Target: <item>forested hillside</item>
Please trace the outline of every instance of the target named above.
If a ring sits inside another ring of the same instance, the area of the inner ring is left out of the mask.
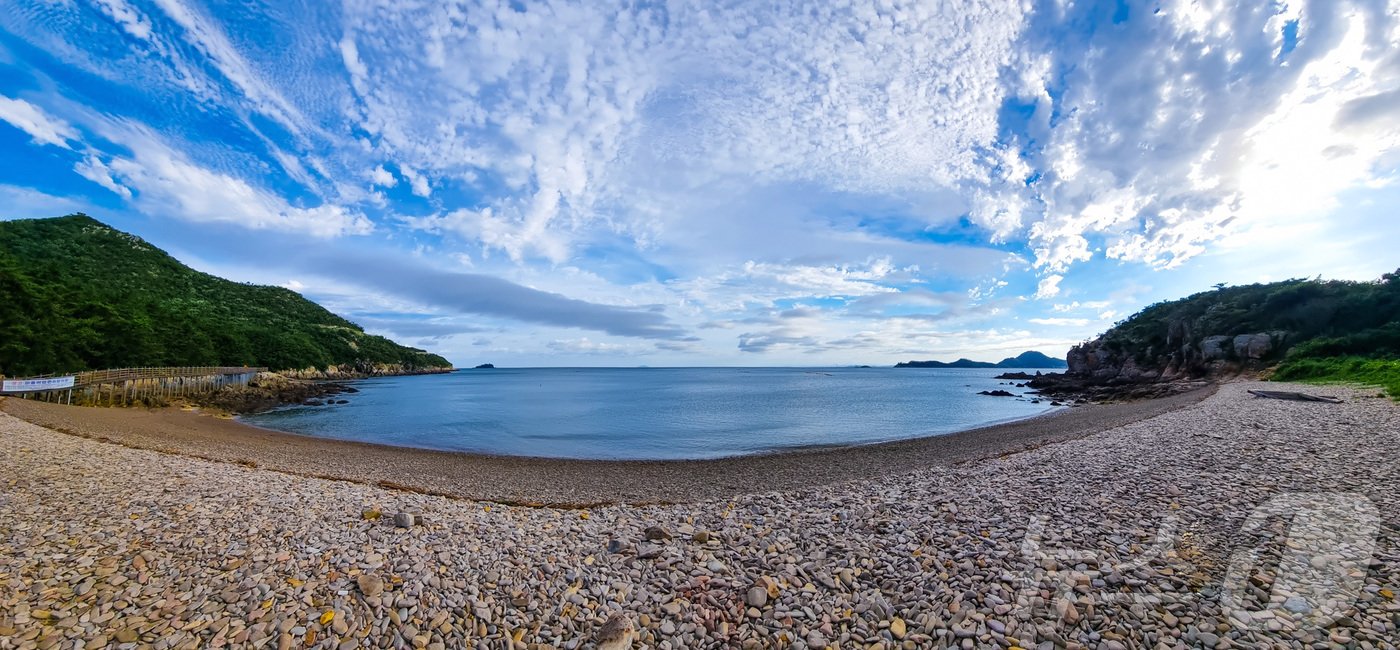
[[[1390,385],[1400,365],[1400,270],[1371,282],[1332,281],[1296,279],[1272,283],[1219,288],[1177,300],[1152,305],[1120,323],[1096,339],[1071,349],[1068,359],[1071,374],[1103,380],[1149,381],[1250,369],[1275,368],[1274,376],[1283,379],[1348,379]]]
[[[195,271],[137,237],[109,227],[83,214],[60,218],[0,222],[0,374],[15,376],[117,367],[221,365],[267,366],[273,369],[325,368],[334,365],[369,369],[377,365],[401,365],[406,372],[448,367],[446,359],[375,336],[288,289],[237,283]]]

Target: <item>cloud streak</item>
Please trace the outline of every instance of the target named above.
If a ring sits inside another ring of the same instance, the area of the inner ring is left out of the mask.
[[[382,256],[339,252],[335,254],[310,254],[297,262],[307,272],[324,273],[333,268],[335,277],[429,307],[459,313],[503,318],[530,323],[598,331],[617,336],[679,341],[690,338],[684,329],[674,324],[659,309],[620,307],[589,302],[527,287],[490,275],[447,272],[407,261]]]

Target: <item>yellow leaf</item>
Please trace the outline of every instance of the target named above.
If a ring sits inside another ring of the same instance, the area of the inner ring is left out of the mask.
[[[525,632],[526,631],[522,628],[516,630],[512,636],[513,640],[519,643],[523,638]]]
[[[483,508],[484,512],[490,512],[491,510],[491,506],[486,504]]]
[[[273,604],[273,600],[269,599],[262,602],[260,606],[261,609],[270,609]]]
[[[332,621],[334,617],[334,611],[326,610],[319,618],[319,622],[321,625],[325,625]]]
[[[294,578],[287,578],[287,583],[293,587],[299,587],[303,585],[304,581]]]
[[[585,520],[589,519],[590,515],[587,511],[582,511],[584,512],[580,512],[580,518],[584,520]]]
[[[1379,595],[1380,595],[1388,600],[1394,600],[1394,594],[1391,590],[1382,588],[1378,591]]]

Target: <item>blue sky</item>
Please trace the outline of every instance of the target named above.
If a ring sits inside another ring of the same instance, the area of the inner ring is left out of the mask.
[[[1400,1],[1299,2],[979,0],[975,2],[395,2],[290,3],[104,0],[19,0],[0,16],[0,218],[44,217],[83,211],[159,245],[196,268],[236,280],[288,286],[378,333],[443,353],[459,365],[761,365],[884,364],[913,358],[1002,358],[1030,348],[1057,355],[1151,302],[1228,284],[1316,276],[1369,280],[1400,266]]]

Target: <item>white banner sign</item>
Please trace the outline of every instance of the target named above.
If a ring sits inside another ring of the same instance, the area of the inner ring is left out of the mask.
[[[75,376],[14,380],[4,380],[0,385],[0,392],[31,392],[72,388],[75,384]]]

